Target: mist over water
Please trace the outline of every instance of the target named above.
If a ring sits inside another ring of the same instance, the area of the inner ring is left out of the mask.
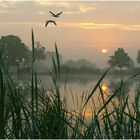
[[[61,97],[65,97],[67,100],[68,106],[69,106],[71,110],[79,109],[80,108],[80,104],[83,97],[83,93],[85,97],[86,96],[89,95],[97,83],[101,76],[100,74],[96,75],[97,74],[89,75],[91,74],[86,74],[80,75],[82,74],[77,75],[73,75],[71,74],[66,76],[64,75],[61,76],[61,80],[60,87]],[[106,85],[107,89],[106,89],[108,96],[111,96],[113,93],[112,89],[114,89],[116,85],[111,85],[117,83],[122,79],[121,75],[107,75],[103,80],[100,85]],[[42,74],[44,75],[38,75],[38,79],[41,80],[42,83],[45,89],[54,90],[55,90],[55,88],[53,84],[51,76]],[[138,80],[139,82],[139,77],[135,78],[132,83],[128,85],[129,88],[125,96],[129,96],[128,95],[132,98],[133,101],[135,95],[135,91]],[[21,75],[21,80],[25,81],[30,83],[30,80],[29,75]],[[93,96],[93,97],[95,101],[98,100],[99,92],[100,92],[98,88]],[[123,76],[123,80],[126,81],[130,78],[131,75],[125,75],[127,76]],[[90,106],[92,106],[92,101],[90,101],[87,108],[88,109],[90,110]],[[76,100],[74,101],[73,102],[73,97]],[[104,98],[109,98],[105,95],[106,97]],[[86,100],[86,97],[83,99]],[[78,104],[75,103],[78,101]],[[38,86],[40,87],[39,84]]]

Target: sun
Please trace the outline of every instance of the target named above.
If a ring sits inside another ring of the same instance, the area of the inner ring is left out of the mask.
[[[101,52],[103,53],[107,53],[107,49],[102,49]]]

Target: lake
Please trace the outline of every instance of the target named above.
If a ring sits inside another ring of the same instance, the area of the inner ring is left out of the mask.
[[[78,74],[80,75],[73,75],[61,76],[60,90],[61,96],[61,97],[65,97],[65,98],[67,101],[67,106],[71,111],[75,111],[75,110],[79,111],[81,107],[82,107],[86,100],[88,95],[89,95],[95,86],[99,79],[100,79],[101,75],[82,75]],[[116,82],[120,81],[121,77],[118,75],[107,75],[102,81],[100,86],[105,86],[105,90],[104,99],[107,100],[108,96],[111,96],[111,91],[114,87]],[[87,117],[92,115],[91,110],[97,110],[101,107],[101,103],[99,101],[100,96],[99,88],[98,88],[93,95],[91,101],[90,99],[87,106],[86,115]],[[38,78],[39,79],[42,81],[43,86],[47,89],[55,90],[54,89],[53,83],[50,76],[48,75],[39,75]],[[131,84],[129,84],[130,89],[127,89],[126,87],[126,94],[128,94],[133,98],[134,96],[136,85],[138,78],[136,80],[135,78]],[[28,81],[29,83],[29,75],[25,75],[21,77],[23,81]],[[131,76],[123,76],[124,80],[126,80]]]

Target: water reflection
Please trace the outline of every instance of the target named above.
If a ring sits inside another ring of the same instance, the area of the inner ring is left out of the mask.
[[[107,90],[107,87],[105,83],[103,83],[101,88],[104,94],[106,94]]]
[[[66,96],[67,103],[68,108],[73,111],[78,111],[86,100],[88,96],[91,92],[95,86],[99,79],[101,75],[68,75],[67,77],[65,76],[61,76],[60,92],[61,92],[62,97]],[[100,85],[103,93],[104,100],[107,100],[112,94],[115,90],[120,84],[120,77],[118,76],[109,75],[104,78]],[[102,101],[100,95],[100,91],[98,87],[97,89],[89,102],[85,112],[84,111],[86,117],[92,117],[93,111],[91,110],[98,110],[102,105]],[[39,75],[38,78],[39,79],[41,80],[43,85],[46,89],[50,89],[52,90],[54,89],[52,81],[50,76],[48,75]],[[119,100],[120,99],[124,92],[126,96],[127,95],[129,94],[134,97],[133,84],[126,86],[125,87],[121,94],[117,96]],[[28,81],[30,84],[31,77],[27,76],[23,76],[20,78],[24,81]],[[128,79],[129,76],[125,76],[124,79],[124,80]],[[134,79],[134,81],[133,83],[136,81]]]

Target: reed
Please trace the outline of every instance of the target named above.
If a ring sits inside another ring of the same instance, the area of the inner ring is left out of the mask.
[[[72,98],[74,103],[77,102],[77,106],[80,105],[79,110],[71,111],[68,107],[66,98],[62,96],[60,88],[61,69],[60,65],[59,54],[56,43],[55,44],[56,57],[52,57],[53,65],[53,69],[50,74],[52,78],[53,89],[46,89],[41,82],[38,77],[36,70],[35,62],[34,43],[34,33],[32,29],[32,64],[31,68],[32,72],[31,77],[31,81],[28,85],[26,82],[26,89],[24,90],[17,86],[15,82],[6,70],[1,55],[0,56],[0,138],[6,138],[19,139],[24,138],[47,139],[51,138],[52,139],[58,138],[65,139],[71,138],[72,139],[92,139],[119,138],[136,139],[140,138],[140,106],[139,102],[140,98],[140,90],[138,87],[135,91],[135,96],[133,101],[130,96],[126,96],[120,100],[117,98],[117,94],[122,94],[122,92],[125,92],[124,88],[129,85],[134,78],[140,74],[135,74],[126,81],[122,79],[119,85],[109,97],[105,101],[103,94],[104,94],[101,85],[103,80],[106,76],[109,70],[108,68],[105,72],[97,82],[89,94],[83,92],[83,97],[80,102],[74,98],[72,92]],[[86,112],[88,108],[88,104],[91,100],[93,104],[93,108],[91,108],[91,117],[87,119],[86,116]],[[96,100],[92,96],[98,92],[98,100],[94,101]],[[27,97],[24,95],[28,95]]]

